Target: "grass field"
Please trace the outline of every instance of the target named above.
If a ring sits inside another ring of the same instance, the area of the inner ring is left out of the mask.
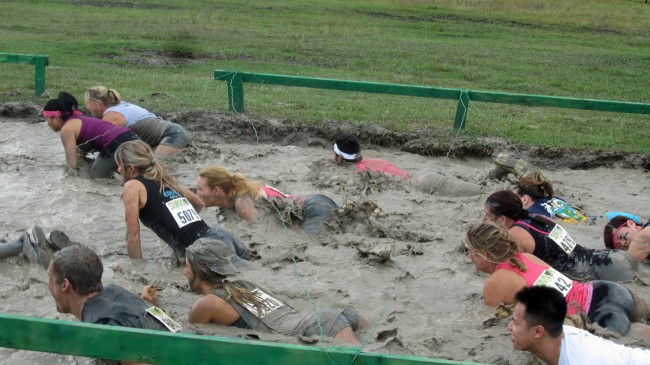
[[[228,110],[225,84],[212,80],[212,70],[219,69],[406,84],[650,103],[650,5],[641,0],[544,0],[336,1],[332,0],[206,1],[182,0],[136,1],[80,1],[4,1],[0,1],[0,52],[50,55],[46,86],[51,97],[65,89],[80,97],[86,88],[99,84],[118,89],[124,98],[140,104],[159,114],[196,108]],[[469,136],[503,135],[520,144],[650,153],[650,116],[472,103],[465,132]],[[431,133],[450,132],[457,102],[246,84],[246,112],[266,117],[283,117],[314,124],[326,119],[378,123],[397,130],[424,129]],[[33,99],[33,66],[0,63],[0,101]]]

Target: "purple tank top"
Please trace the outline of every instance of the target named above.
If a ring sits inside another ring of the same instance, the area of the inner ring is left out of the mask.
[[[74,115],[67,119],[77,118],[81,120],[82,122],[80,133],[76,141],[78,146],[85,151],[97,150],[100,151],[110,144],[115,138],[125,133],[130,132],[130,129],[107,122],[97,118],[78,115]]]

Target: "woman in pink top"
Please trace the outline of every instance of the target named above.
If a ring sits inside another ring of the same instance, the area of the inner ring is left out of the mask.
[[[381,173],[385,175],[397,177],[415,186],[416,188],[429,194],[437,194],[449,196],[472,196],[481,194],[481,189],[478,185],[450,177],[440,171],[432,170],[423,170],[412,173],[398,168],[394,165],[382,159],[374,158],[363,158],[360,144],[356,136],[352,135],[343,135],[336,140],[333,146],[335,163],[340,164],[347,162],[355,164],[358,172],[368,171]]]
[[[330,218],[332,210],[337,207],[336,203],[328,197],[320,194],[311,194],[304,196],[291,196],[267,185],[262,185],[256,181],[250,180],[240,173],[232,173],[223,167],[219,166],[211,166],[200,170],[197,182],[197,194],[206,207],[215,206],[224,209],[235,209],[239,217],[244,219],[251,224],[256,223],[258,216],[258,208],[255,204],[264,199],[291,199],[302,208],[302,224],[304,231],[311,235],[319,235],[323,224]]]
[[[641,322],[647,319],[647,307],[642,299],[620,284],[614,282],[597,280],[583,283],[574,281],[555,270],[539,258],[527,253],[519,253],[517,245],[504,228],[493,222],[482,222],[469,227],[465,234],[465,241],[469,251],[469,255],[477,270],[490,274],[484,285],[483,294],[484,303],[489,306],[496,306],[501,303],[508,304],[515,304],[515,294],[525,286],[547,286],[559,290],[565,297],[568,307],[568,314],[584,313],[593,322],[616,333],[624,334],[629,331],[632,322]],[[642,332],[650,338],[650,327],[643,325]]]

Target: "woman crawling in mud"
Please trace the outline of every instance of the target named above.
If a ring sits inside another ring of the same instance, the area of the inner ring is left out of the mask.
[[[521,199],[512,190],[502,190],[492,194],[487,198],[484,209],[485,213],[484,220],[495,222],[507,229],[511,237],[517,244],[520,251],[534,255],[547,262],[557,270],[575,280],[601,280],[624,281],[635,279],[638,264],[633,257],[623,250],[601,249],[591,249],[577,244],[564,228],[547,217],[539,215],[530,215],[523,207]]]
[[[465,234],[465,242],[469,250],[469,255],[477,270],[491,275],[484,283],[483,292],[484,303],[489,306],[496,306],[502,303],[509,305],[515,303],[515,294],[525,286],[547,286],[560,290],[565,297],[568,307],[567,315],[582,313],[586,314],[590,321],[597,323],[602,327],[622,335],[630,331],[632,322],[643,322],[647,320],[647,308],[644,301],[621,284],[609,281],[598,280],[581,283],[572,280],[532,254],[518,252],[518,245],[504,228],[493,222],[482,222],[469,227]],[[639,332],[650,339],[650,326],[638,324]]]
[[[612,218],[605,227],[603,233],[605,245],[608,248],[625,250],[634,258],[640,262],[645,261],[650,253],[650,222],[643,224],[637,223],[628,216],[619,215]]]
[[[186,248],[200,239],[217,244],[228,244],[237,256],[247,259],[248,251],[235,237],[221,227],[211,228],[202,220],[198,213],[203,207],[201,200],[188,189],[177,183],[158,160],[154,158],[152,149],[144,141],[132,141],[121,145],[116,152],[115,157],[119,173],[124,177],[123,198],[127,231],[126,236],[128,256],[135,259],[142,258],[140,231],[140,221],[173,249],[179,264],[184,262]]]
[[[240,173],[232,173],[223,167],[219,166],[211,166],[200,170],[197,182],[197,195],[206,207],[215,206],[224,209],[234,209],[238,216],[253,224],[258,220],[258,209],[255,204],[263,199],[267,200],[274,199],[292,199],[302,210],[302,227],[306,233],[313,236],[319,234],[323,224],[329,220],[331,213],[338,205],[330,198],[320,194],[310,194],[303,196],[295,196],[289,195],[267,185],[262,185],[256,181],[250,180]]]
[[[425,169],[413,173],[398,168],[392,164],[382,159],[374,158],[363,158],[361,151],[361,146],[356,136],[352,135],[344,135],[337,138],[333,146],[334,152],[334,161],[337,165],[351,163],[355,164],[358,172],[368,171],[371,172],[379,172],[386,175],[397,177],[415,186],[417,189],[429,194],[436,194],[448,196],[472,196],[481,194],[481,188],[477,185],[451,177],[439,170]]]
[[[324,335],[344,340],[358,347],[360,344],[354,332],[358,323],[358,315],[355,309],[349,306],[319,309],[318,313],[305,314],[298,312],[271,292],[245,280],[226,280],[230,276],[239,273],[245,266],[245,262],[236,256],[228,245],[210,245],[203,242],[198,242],[187,248],[184,273],[189,282],[190,290],[203,296],[190,309],[188,319],[189,323],[212,323],[269,333],[278,333],[290,336],[305,336],[320,335],[322,329]],[[147,286],[143,292],[143,298],[156,305],[157,301],[155,287]]]

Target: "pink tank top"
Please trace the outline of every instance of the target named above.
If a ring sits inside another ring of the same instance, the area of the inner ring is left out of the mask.
[[[264,185],[260,187],[266,194],[267,198],[295,198],[295,197],[284,193],[274,188],[267,185]]]
[[[365,158],[357,163],[358,171],[370,170],[372,172],[376,172],[378,171],[386,175],[399,177],[405,180],[409,178],[409,172],[402,170],[398,168],[392,164],[386,161],[381,159],[369,158],[367,159]]]
[[[581,312],[588,314],[592,297],[593,287],[591,282],[583,283],[571,280],[551,267],[544,267],[534,263],[521,253],[517,253],[514,257],[522,261],[528,269],[524,272],[515,267],[511,266],[509,262],[502,262],[496,266],[496,270],[504,269],[516,272],[524,278],[528,286],[547,286],[559,290],[565,297],[567,304],[567,315],[573,315]]]

